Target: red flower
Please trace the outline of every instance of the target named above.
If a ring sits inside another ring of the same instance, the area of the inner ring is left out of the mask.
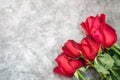
[[[63,53],[56,58],[56,63],[57,61],[58,65],[55,69],[54,67],[54,71],[55,73],[63,75],[67,77],[72,77],[74,74],[76,70],[77,69],[81,67],[82,66],[82,62],[79,60],[73,60],[71,59]]]
[[[88,60],[93,61],[96,56],[97,56],[99,48],[99,44],[97,43],[92,39],[88,37],[84,38],[81,42],[81,52],[85,59],[86,58]]]
[[[68,40],[64,45],[62,48],[62,49],[66,55],[72,57],[72,58],[76,58],[80,57],[80,53],[78,51],[80,47],[80,44],[79,44],[72,40]]]
[[[85,22],[83,22],[80,24],[85,31],[87,36],[92,36],[95,40],[96,41],[99,43],[103,44],[105,47],[110,47],[116,42],[117,38],[117,36],[115,30],[109,25],[105,22],[105,15],[103,14],[102,13],[99,17],[98,15],[95,17],[91,16],[87,18]]]

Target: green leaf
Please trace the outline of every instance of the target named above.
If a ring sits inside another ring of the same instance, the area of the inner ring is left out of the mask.
[[[112,69],[113,69],[120,72],[120,67],[116,65],[114,65]]]
[[[81,74],[80,70],[78,70],[74,73],[74,77],[75,76],[77,80],[86,80],[86,79],[82,73]]]
[[[106,53],[102,54],[100,54],[95,58],[94,65],[97,71],[104,74],[109,74],[109,69],[111,69],[114,65],[114,61],[110,55]]]
[[[79,80],[79,76],[77,72],[77,70],[74,74],[75,78],[78,80]]]
[[[86,72],[87,68],[83,67],[80,67],[79,70],[83,72]]]
[[[92,80],[100,80],[100,78],[95,78],[93,79],[89,79]]]
[[[97,58],[100,63],[107,69],[109,69],[113,67],[114,63],[114,61],[110,55],[106,53],[98,55],[98,57]]]
[[[96,58],[95,61],[94,66],[96,70],[100,73],[107,74],[109,74],[109,72],[99,61],[98,62]]]
[[[120,66],[120,60],[119,56],[115,54],[113,57],[114,60],[116,65],[119,66]]]
[[[116,78],[118,79],[116,80],[120,80],[120,76]]]
[[[111,76],[109,76],[108,75],[107,80],[112,80]]]

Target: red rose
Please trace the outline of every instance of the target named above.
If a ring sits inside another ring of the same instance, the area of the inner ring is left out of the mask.
[[[91,16],[87,18],[85,22],[83,22],[80,24],[85,31],[88,36],[92,36],[95,40],[96,41],[102,44],[106,47],[111,47],[116,41],[117,40],[117,36],[115,30],[109,25],[105,22],[105,15],[103,14],[102,13],[99,17],[98,15],[95,17]]]
[[[88,37],[87,37],[83,39],[82,38],[81,45],[81,49],[80,49],[82,54],[84,57],[85,58],[91,61],[93,61],[96,56],[97,56],[99,48],[99,44],[97,43],[92,39]]]
[[[55,69],[54,67],[54,71],[55,73],[63,75],[67,77],[72,77],[74,74],[76,70],[77,69],[81,67],[82,66],[82,62],[79,60],[73,60],[71,59],[63,53],[56,58],[56,63],[57,61],[58,65]]]
[[[80,57],[80,53],[78,51],[80,46],[81,45],[72,40],[68,40],[64,45],[62,48],[62,49],[66,55],[72,57],[72,58],[76,58]]]

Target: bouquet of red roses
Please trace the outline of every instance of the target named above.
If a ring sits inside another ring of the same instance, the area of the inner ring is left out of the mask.
[[[63,51],[60,55],[59,54],[55,60],[57,62],[58,66],[54,68],[54,72],[61,75],[68,77],[72,77],[74,76],[79,80],[86,80],[86,78],[84,75],[89,68],[94,68],[99,75],[100,77],[93,80],[120,80],[120,46],[116,43],[117,39],[117,36],[115,31],[110,25],[106,23],[105,18],[105,14],[101,14],[100,16],[97,15],[96,17],[92,16],[88,17],[85,22],[83,22],[80,24],[84,31],[85,31],[86,37],[84,37],[80,43],[78,43],[73,40],[68,40],[64,45],[62,48],[62,52]]]

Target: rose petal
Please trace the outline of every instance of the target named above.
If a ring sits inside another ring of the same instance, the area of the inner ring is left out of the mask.
[[[70,63],[73,68],[76,69],[80,68],[82,66],[82,62],[79,60],[71,60]]]
[[[87,36],[88,34],[89,36],[89,30],[85,23],[83,22],[80,24],[82,28],[83,28]]]
[[[69,74],[73,74],[74,73],[74,69],[70,66],[69,62],[69,58],[63,53],[56,58],[56,62],[58,62],[58,65],[61,66],[64,71]]]
[[[105,37],[105,42],[104,40],[103,45],[107,47],[111,47],[117,40],[117,36],[114,29],[110,26],[107,24],[105,24],[101,27],[103,28],[103,32]]]
[[[105,21],[105,14],[102,13],[100,16],[100,19],[103,24]]]
[[[68,74],[63,71],[65,70],[63,70],[58,67],[56,67],[56,69],[55,67],[53,71],[58,74],[63,75],[67,77],[72,77],[74,75],[72,74]]]
[[[80,57],[80,53],[78,52],[79,48],[79,45],[81,45],[72,40],[68,40],[65,44],[63,48],[63,50],[68,56],[76,58]]]

